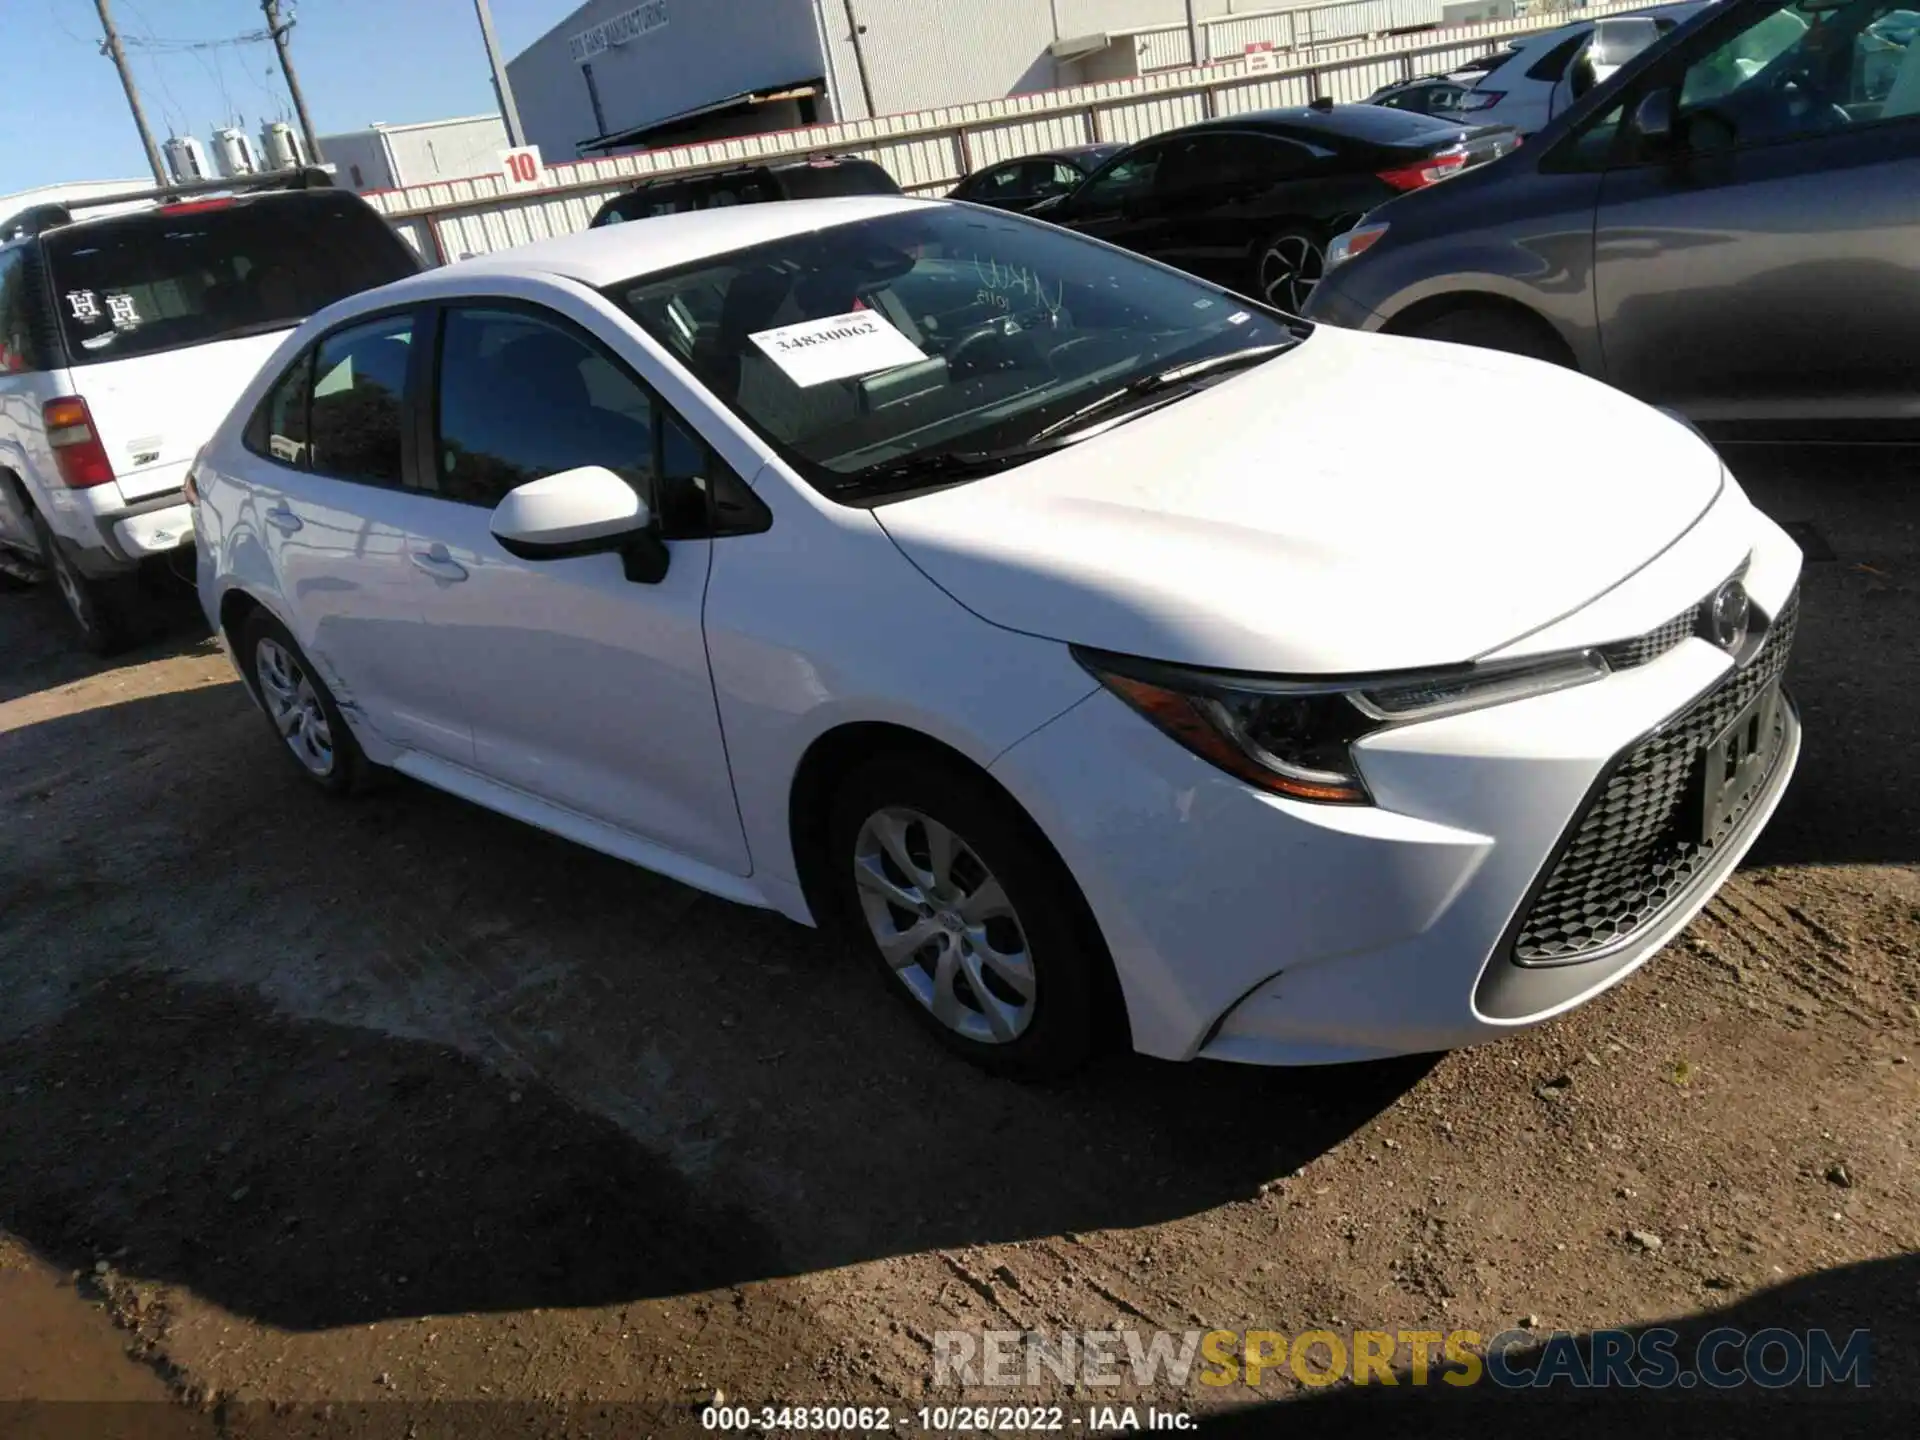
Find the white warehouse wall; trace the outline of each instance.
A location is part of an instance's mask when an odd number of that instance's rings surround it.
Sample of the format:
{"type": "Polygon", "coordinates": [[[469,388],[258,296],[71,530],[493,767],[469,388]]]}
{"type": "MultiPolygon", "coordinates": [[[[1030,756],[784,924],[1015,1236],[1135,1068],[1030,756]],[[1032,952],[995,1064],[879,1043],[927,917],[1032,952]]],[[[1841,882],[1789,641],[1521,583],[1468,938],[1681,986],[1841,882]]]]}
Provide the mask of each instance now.
{"type": "MultiPolygon", "coordinates": [[[[593,56],[590,62],[609,134],[654,122],[744,92],[825,75],[813,0],[665,0],[667,23],[593,56]]],[[[570,38],[634,9],[636,0],[589,0],[508,63],[508,74],[525,133],[550,163],[576,159],[576,145],[599,134],[581,64],[569,54],[570,38]]]]}

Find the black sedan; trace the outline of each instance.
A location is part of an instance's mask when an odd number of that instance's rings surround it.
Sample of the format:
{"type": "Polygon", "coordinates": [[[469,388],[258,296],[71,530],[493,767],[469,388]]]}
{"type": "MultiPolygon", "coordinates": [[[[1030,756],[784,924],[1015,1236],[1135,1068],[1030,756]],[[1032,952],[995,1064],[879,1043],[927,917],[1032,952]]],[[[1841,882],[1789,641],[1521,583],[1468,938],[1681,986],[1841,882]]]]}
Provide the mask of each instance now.
{"type": "Polygon", "coordinates": [[[1304,306],[1323,270],[1326,243],[1370,209],[1399,194],[1420,189],[1506,154],[1518,144],[1518,133],[1507,126],[1476,126],[1384,107],[1319,103],[1309,107],[1248,113],[1173,130],[1137,144],[1110,161],[1071,193],[1033,206],[1034,215],[1138,252],[1294,312],[1304,306]]]}
{"type": "Polygon", "coordinates": [[[1104,163],[1127,147],[1121,144],[1098,144],[1066,148],[1007,161],[975,171],[960,181],[948,197],[1014,211],[1027,211],[1043,201],[1070,192],[1104,163]]]}

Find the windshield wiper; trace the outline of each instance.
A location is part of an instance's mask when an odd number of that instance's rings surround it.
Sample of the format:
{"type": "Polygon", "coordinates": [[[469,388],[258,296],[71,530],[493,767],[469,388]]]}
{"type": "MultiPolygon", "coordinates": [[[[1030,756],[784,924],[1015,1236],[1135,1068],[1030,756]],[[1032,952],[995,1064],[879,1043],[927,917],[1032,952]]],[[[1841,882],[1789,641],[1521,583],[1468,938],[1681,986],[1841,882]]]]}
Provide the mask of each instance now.
{"type": "MultiPolygon", "coordinates": [[[[850,492],[890,488],[901,482],[955,480],[980,476],[1080,443],[1108,427],[1088,428],[1077,433],[1064,433],[1091,416],[1126,400],[1144,398],[1178,387],[1190,379],[1218,371],[1254,365],[1292,346],[1289,342],[1256,346],[1180,364],[1138,379],[1075,410],[1018,445],[978,451],[947,450],[906,457],[858,473],[839,488],[850,492]]],[[[1162,394],[1154,404],[1141,406],[1133,415],[1143,415],[1183,397],[1178,394],[1162,394]]]]}
{"type": "Polygon", "coordinates": [[[1183,363],[1139,378],[1084,405],[1030,436],[1029,444],[1044,441],[1067,430],[1091,416],[1132,399],[1152,394],[1209,373],[1254,365],[1292,347],[1295,341],[1260,345],[1183,363]]]}

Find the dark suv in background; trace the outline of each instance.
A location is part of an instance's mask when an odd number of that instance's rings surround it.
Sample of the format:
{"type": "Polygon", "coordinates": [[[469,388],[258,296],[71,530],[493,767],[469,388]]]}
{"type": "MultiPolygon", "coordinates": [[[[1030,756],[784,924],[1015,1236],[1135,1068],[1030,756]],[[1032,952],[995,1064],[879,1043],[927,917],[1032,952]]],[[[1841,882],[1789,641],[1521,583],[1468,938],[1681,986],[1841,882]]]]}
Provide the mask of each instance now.
{"type": "Polygon", "coordinates": [[[1877,0],[1723,0],[1633,58],[1499,166],[1382,206],[1336,243],[1308,316],[1336,324],[1479,344],[1570,364],[1725,438],[1920,440],[1920,31],[1910,4],[1877,0]]]}
{"type": "Polygon", "coordinates": [[[901,188],[878,163],[858,157],[820,157],[683,174],[662,175],[604,203],[589,222],[594,227],[686,211],[742,204],[851,195],[898,195],[901,188]]]}

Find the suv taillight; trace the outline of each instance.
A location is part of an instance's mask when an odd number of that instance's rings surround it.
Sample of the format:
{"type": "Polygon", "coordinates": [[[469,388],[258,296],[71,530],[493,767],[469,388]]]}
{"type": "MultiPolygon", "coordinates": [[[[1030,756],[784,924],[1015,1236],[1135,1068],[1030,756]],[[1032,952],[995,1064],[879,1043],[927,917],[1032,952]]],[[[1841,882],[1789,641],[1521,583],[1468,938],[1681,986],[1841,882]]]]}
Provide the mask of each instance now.
{"type": "Polygon", "coordinates": [[[1467,157],[1463,150],[1451,150],[1427,157],[1411,165],[1380,171],[1377,177],[1398,190],[1411,191],[1437,183],[1458,173],[1466,166],[1467,157]]]}
{"type": "Polygon", "coordinates": [[[88,488],[113,482],[116,478],[108,455],[96,432],[85,400],[79,397],[60,397],[45,402],[42,408],[46,435],[62,480],[70,488],[88,488]]]}

